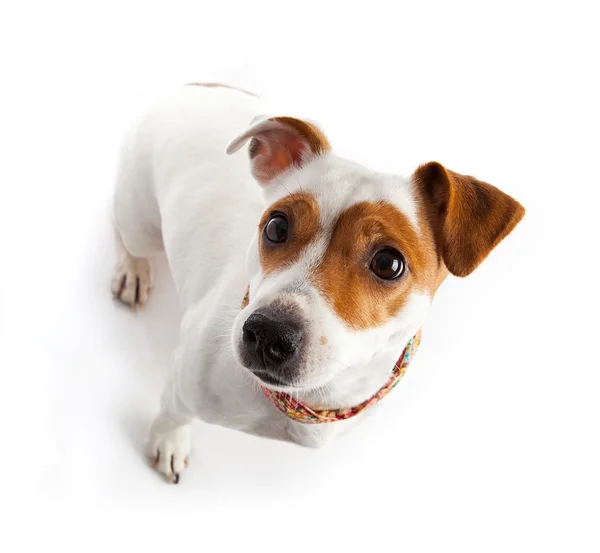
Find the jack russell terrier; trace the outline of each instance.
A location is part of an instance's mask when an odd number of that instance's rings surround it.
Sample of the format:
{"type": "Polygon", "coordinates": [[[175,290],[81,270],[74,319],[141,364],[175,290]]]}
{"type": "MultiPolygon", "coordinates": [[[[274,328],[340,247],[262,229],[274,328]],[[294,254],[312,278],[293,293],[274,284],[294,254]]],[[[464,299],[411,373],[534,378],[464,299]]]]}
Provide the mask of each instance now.
{"type": "Polygon", "coordinates": [[[152,286],[151,258],[164,250],[184,309],[179,347],[175,350],[159,413],[151,428],[146,451],[156,469],[176,484],[192,450],[190,424],[194,418],[265,437],[318,447],[351,428],[399,379],[418,344],[419,333],[435,293],[448,274],[468,276],[521,219],[526,211],[516,200],[489,184],[451,171],[434,161],[422,166],[409,178],[379,173],[334,155],[325,134],[313,123],[288,116],[267,117],[263,101],[249,92],[212,83],[184,86],[155,105],[126,136],[119,165],[113,212],[118,254],[112,288],[114,296],[134,308],[145,304],[152,286]]]}

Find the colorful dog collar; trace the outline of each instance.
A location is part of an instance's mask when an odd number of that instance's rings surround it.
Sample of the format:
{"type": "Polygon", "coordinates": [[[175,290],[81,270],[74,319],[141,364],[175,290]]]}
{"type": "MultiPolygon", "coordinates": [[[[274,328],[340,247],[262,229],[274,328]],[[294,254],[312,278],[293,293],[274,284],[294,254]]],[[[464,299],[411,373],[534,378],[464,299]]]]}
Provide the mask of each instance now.
{"type": "MultiPolygon", "coordinates": [[[[396,385],[404,374],[419,346],[421,338],[420,329],[408,342],[401,356],[393,368],[391,376],[385,385],[369,399],[356,406],[349,408],[326,410],[313,410],[305,404],[293,398],[287,393],[272,390],[261,384],[261,389],[266,398],[285,415],[298,422],[310,424],[332,422],[349,419],[370,407],[385,397],[396,385]]],[[[241,305],[243,310],[249,303],[249,286],[241,305]]]]}

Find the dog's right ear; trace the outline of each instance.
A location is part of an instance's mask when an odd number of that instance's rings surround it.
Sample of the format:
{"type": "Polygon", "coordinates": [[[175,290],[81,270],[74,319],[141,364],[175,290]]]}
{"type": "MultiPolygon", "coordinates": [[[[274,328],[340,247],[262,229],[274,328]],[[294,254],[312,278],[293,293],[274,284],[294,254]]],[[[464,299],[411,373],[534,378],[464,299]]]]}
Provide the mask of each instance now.
{"type": "Polygon", "coordinates": [[[290,117],[256,118],[247,130],[231,142],[226,149],[226,154],[231,154],[237,151],[250,139],[249,154],[253,176],[262,185],[268,184],[271,180],[292,167],[300,167],[317,156],[329,151],[330,147],[326,137],[319,128],[312,123],[290,117]]]}

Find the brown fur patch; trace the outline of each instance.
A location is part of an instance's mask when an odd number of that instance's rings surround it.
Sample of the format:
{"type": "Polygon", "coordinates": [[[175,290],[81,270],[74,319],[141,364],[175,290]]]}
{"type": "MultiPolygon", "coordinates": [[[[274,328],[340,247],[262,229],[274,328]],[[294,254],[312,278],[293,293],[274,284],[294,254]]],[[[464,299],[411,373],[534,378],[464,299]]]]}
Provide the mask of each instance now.
{"type": "Polygon", "coordinates": [[[474,270],[500,241],[510,233],[526,213],[522,205],[511,197],[490,184],[447,170],[438,162],[431,162],[422,166],[415,172],[413,178],[429,226],[433,231],[440,255],[450,272],[457,276],[466,276],[474,270]]]}
{"type": "Polygon", "coordinates": [[[204,83],[197,83],[189,83],[185,86],[199,86],[211,88],[215,88],[219,87],[226,88],[239,91],[254,97],[259,97],[253,93],[243,89],[224,84],[212,82],[204,83]]]}
{"type": "Polygon", "coordinates": [[[317,202],[311,194],[299,193],[288,195],[271,206],[263,215],[259,224],[259,252],[262,271],[265,276],[292,263],[298,259],[305,248],[317,235],[319,228],[319,210],[317,202]],[[283,213],[289,222],[287,241],[280,244],[275,244],[268,241],[264,235],[264,229],[271,217],[276,212],[283,213]]]}
{"type": "Polygon", "coordinates": [[[276,117],[272,119],[278,122],[293,130],[304,138],[307,142],[313,154],[318,155],[331,150],[331,147],[327,139],[320,129],[313,125],[305,121],[290,117],[276,117]]]}
{"type": "Polygon", "coordinates": [[[388,202],[362,202],[352,206],[342,213],[336,222],[331,241],[323,258],[313,275],[315,284],[330,303],[337,314],[352,329],[359,330],[380,326],[396,315],[405,304],[411,292],[418,291],[433,295],[442,280],[432,233],[426,228],[417,233],[407,217],[397,208],[388,202]],[[406,268],[403,275],[396,280],[386,281],[380,279],[368,268],[374,253],[385,247],[392,247],[401,252],[406,261],[406,268]]]}
{"type": "Polygon", "coordinates": [[[279,124],[278,128],[270,128],[266,130],[259,130],[252,139],[249,148],[249,154],[252,161],[252,173],[259,183],[269,182],[274,176],[286,170],[292,165],[301,166],[306,159],[307,149],[311,155],[318,155],[330,150],[330,146],[326,138],[318,128],[304,121],[289,117],[276,117],[269,120],[279,124]]]}

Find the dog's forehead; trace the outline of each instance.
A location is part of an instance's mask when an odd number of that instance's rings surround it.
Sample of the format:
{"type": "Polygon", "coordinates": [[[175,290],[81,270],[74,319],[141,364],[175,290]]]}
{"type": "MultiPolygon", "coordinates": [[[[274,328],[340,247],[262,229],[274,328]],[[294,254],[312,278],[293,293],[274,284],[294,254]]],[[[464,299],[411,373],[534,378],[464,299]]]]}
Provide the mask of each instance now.
{"type": "Polygon", "coordinates": [[[364,202],[386,202],[394,206],[405,215],[416,231],[419,231],[417,206],[411,181],[402,177],[375,172],[355,163],[331,156],[318,159],[291,175],[283,182],[272,201],[274,202],[292,192],[302,192],[310,194],[318,203],[321,225],[325,229],[338,219],[339,214],[356,204],[364,202]]]}

